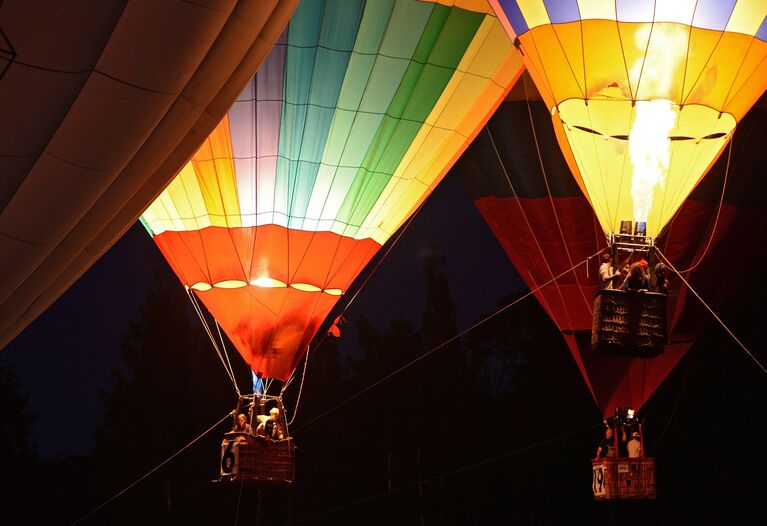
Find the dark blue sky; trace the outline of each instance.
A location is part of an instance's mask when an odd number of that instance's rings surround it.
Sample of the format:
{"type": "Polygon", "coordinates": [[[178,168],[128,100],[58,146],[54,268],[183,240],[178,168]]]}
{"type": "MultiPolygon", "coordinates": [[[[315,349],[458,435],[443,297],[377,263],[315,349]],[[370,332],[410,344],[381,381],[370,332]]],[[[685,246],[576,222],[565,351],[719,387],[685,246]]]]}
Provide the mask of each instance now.
{"type": "MultiPolygon", "coordinates": [[[[169,271],[163,258],[143,227],[136,224],[74,285],[55,303],[2,351],[0,359],[14,364],[23,393],[29,397],[29,409],[39,415],[34,438],[42,455],[86,454],[91,448],[93,431],[103,417],[99,391],[112,388],[112,370],[120,365],[119,342],[129,323],[138,318],[139,310],[159,271],[169,271]]],[[[459,328],[467,327],[480,316],[492,311],[500,298],[524,287],[506,256],[454,175],[448,174],[346,314],[351,324],[363,312],[376,327],[384,329],[393,318],[405,318],[419,324],[424,299],[423,256],[433,244],[447,256],[446,267],[456,308],[459,328]]],[[[343,344],[346,349],[355,345],[353,330],[345,332],[343,344]]]]}

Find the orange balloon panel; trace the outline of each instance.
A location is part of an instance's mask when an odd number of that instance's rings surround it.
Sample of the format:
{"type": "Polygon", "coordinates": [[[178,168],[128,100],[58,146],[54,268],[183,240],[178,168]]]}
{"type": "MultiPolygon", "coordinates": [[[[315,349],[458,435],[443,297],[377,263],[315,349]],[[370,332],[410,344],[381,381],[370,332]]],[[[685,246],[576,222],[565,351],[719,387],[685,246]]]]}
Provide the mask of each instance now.
{"type": "Polygon", "coordinates": [[[231,289],[214,288],[197,294],[210,312],[216,312],[216,319],[254,372],[265,377],[276,378],[286,382],[303,354],[297,349],[306,349],[314,335],[335,304],[339,297],[321,291],[309,292],[298,290],[291,287],[267,288],[249,286],[231,289]]]}
{"type": "Polygon", "coordinates": [[[330,232],[313,232],[289,229],[278,225],[263,225],[256,227],[225,228],[211,227],[196,231],[166,231],[154,237],[156,243],[184,285],[194,290],[210,312],[215,312],[218,322],[254,371],[266,377],[287,380],[297,360],[337,300],[381,246],[371,239],[357,240],[330,232]]]}
{"type": "Polygon", "coordinates": [[[212,227],[196,231],[167,231],[154,237],[155,241],[183,283],[190,288],[200,291],[214,286],[231,288],[236,282],[258,286],[267,285],[259,280],[268,277],[274,287],[277,281],[283,286],[345,291],[349,285],[380,245],[371,239],[357,240],[330,232],[313,232],[289,229],[278,225],[264,225],[256,227],[244,227],[234,228],[212,227]]]}
{"type": "Polygon", "coordinates": [[[513,79],[521,73],[521,60],[506,33],[484,0],[397,0],[301,0],[288,27],[224,119],[168,187],[143,214],[142,220],[184,283],[200,297],[225,328],[255,372],[285,380],[289,366],[306,351],[307,338],[317,330],[315,313],[326,313],[365,264],[427,198],[499,104],[513,79]],[[251,310],[245,299],[259,297],[251,310]],[[232,303],[221,300],[232,290],[232,303]]]}

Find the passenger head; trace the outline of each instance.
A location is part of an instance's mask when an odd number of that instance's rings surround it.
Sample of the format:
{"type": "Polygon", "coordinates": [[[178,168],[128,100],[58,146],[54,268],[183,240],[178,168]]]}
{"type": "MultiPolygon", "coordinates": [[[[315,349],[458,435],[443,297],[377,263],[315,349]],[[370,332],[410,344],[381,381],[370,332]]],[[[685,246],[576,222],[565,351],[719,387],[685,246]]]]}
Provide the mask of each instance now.
{"type": "Polygon", "coordinates": [[[247,418],[245,414],[241,413],[237,415],[237,422],[238,426],[242,427],[246,427],[245,426],[247,422],[247,418]]]}
{"type": "Polygon", "coordinates": [[[279,419],[280,410],[276,407],[275,407],[270,410],[270,417],[275,421],[279,419]]]}
{"type": "Polygon", "coordinates": [[[607,427],[605,431],[605,438],[609,439],[608,440],[612,438],[613,434],[613,431],[611,427],[607,427]]]}
{"type": "Polygon", "coordinates": [[[631,277],[636,278],[642,278],[644,275],[643,266],[639,263],[633,263],[630,268],[630,273],[631,277]]]}
{"type": "Polygon", "coordinates": [[[604,262],[609,263],[611,260],[612,259],[610,254],[608,253],[603,253],[602,256],[602,262],[604,262]]]}

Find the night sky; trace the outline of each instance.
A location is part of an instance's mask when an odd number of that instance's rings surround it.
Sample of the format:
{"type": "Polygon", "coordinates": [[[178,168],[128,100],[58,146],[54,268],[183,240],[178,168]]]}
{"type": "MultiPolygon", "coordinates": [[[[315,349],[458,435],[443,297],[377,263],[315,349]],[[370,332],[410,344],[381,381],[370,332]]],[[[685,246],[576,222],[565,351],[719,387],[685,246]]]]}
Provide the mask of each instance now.
{"type": "MultiPolygon", "coordinates": [[[[92,434],[103,416],[99,393],[112,387],[112,370],[120,365],[119,341],[130,323],[138,318],[139,310],[158,272],[171,273],[170,268],[143,227],[137,222],[88,272],[42,315],[4,349],[0,358],[14,365],[23,394],[29,397],[29,410],[39,416],[34,439],[42,456],[87,454],[93,446],[92,434]]],[[[343,352],[354,353],[356,345],[354,321],[363,312],[374,326],[383,330],[394,318],[404,318],[419,326],[425,290],[423,275],[423,255],[433,245],[446,256],[446,269],[455,305],[458,325],[461,329],[470,325],[480,316],[493,311],[499,298],[526,288],[454,174],[448,174],[349,309],[341,343],[343,352]]]]}

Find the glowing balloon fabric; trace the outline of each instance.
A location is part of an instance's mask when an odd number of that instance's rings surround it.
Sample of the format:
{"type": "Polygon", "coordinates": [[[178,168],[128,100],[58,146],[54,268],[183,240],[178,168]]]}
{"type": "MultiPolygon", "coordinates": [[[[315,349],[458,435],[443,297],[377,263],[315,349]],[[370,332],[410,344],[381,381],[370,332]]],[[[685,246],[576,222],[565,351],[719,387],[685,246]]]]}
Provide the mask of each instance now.
{"type": "Polygon", "coordinates": [[[298,0],[227,1],[200,5],[196,2],[144,2],[69,0],[65,2],[0,2],[0,229],[0,349],[47,308],[114,243],[178,171],[221,118],[285,28],[298,0]]]}
{"type": "Polygon", "coordinates": [[[645,0],[489,0],[524,56],[524,61],[551,112],[560,145],[570,167],[606,232],[618,232],[621,220],[647,221],[647,235],[657,236],[721,152],[737,124],[767,87],[767,3],[763,0],[679,0],[660,2],[645,0]]]}
{"type": "MultiPolygon", "coordinates": [[[[700,301],[674,276],[668,305],[669,341],[663,353],[650,359],[597,353],[591,350],[593,292],[598,291],[598,258],[567,271],[604,247],[606,241],[589,203],[575,183],[557,142],[548,109],[529,79],[526,91],[518,83],[453,169],[517,271],[559,329],[597,405],[606,417],[614,413],[615,407],[632,407],[639,410],[658,388],[712,320],[700,301]],[[541,171],[538,148],[546,171],[541,171]]],[[[693,269],[684,276],[715,311],[736,299],[739,291],[759,272],[760,264],[741,264],[735,272],[724,271],[731,262],[760,262],[767,235],[767,186],[763,181],[767,156],[767,94],[749,112],[735,132],[726,193],[721,196],[728,159],[722,156],[685,201],[669,226],[655,243],[678,269],[693,269]]]]}
{"type": "Polygon", "coordinates": [[[184,284],[194,290],[214,315],[254,371],[268,377],[287,379],[327,314],[367,262],[425,198],[480,129],[521,70],[521,62],[502,26],[482,1],[431,2],[409,0],[343,1],[302,1],[280,41],[224,119],[186,167],[143,216],[144,223],[184,284]]]}

